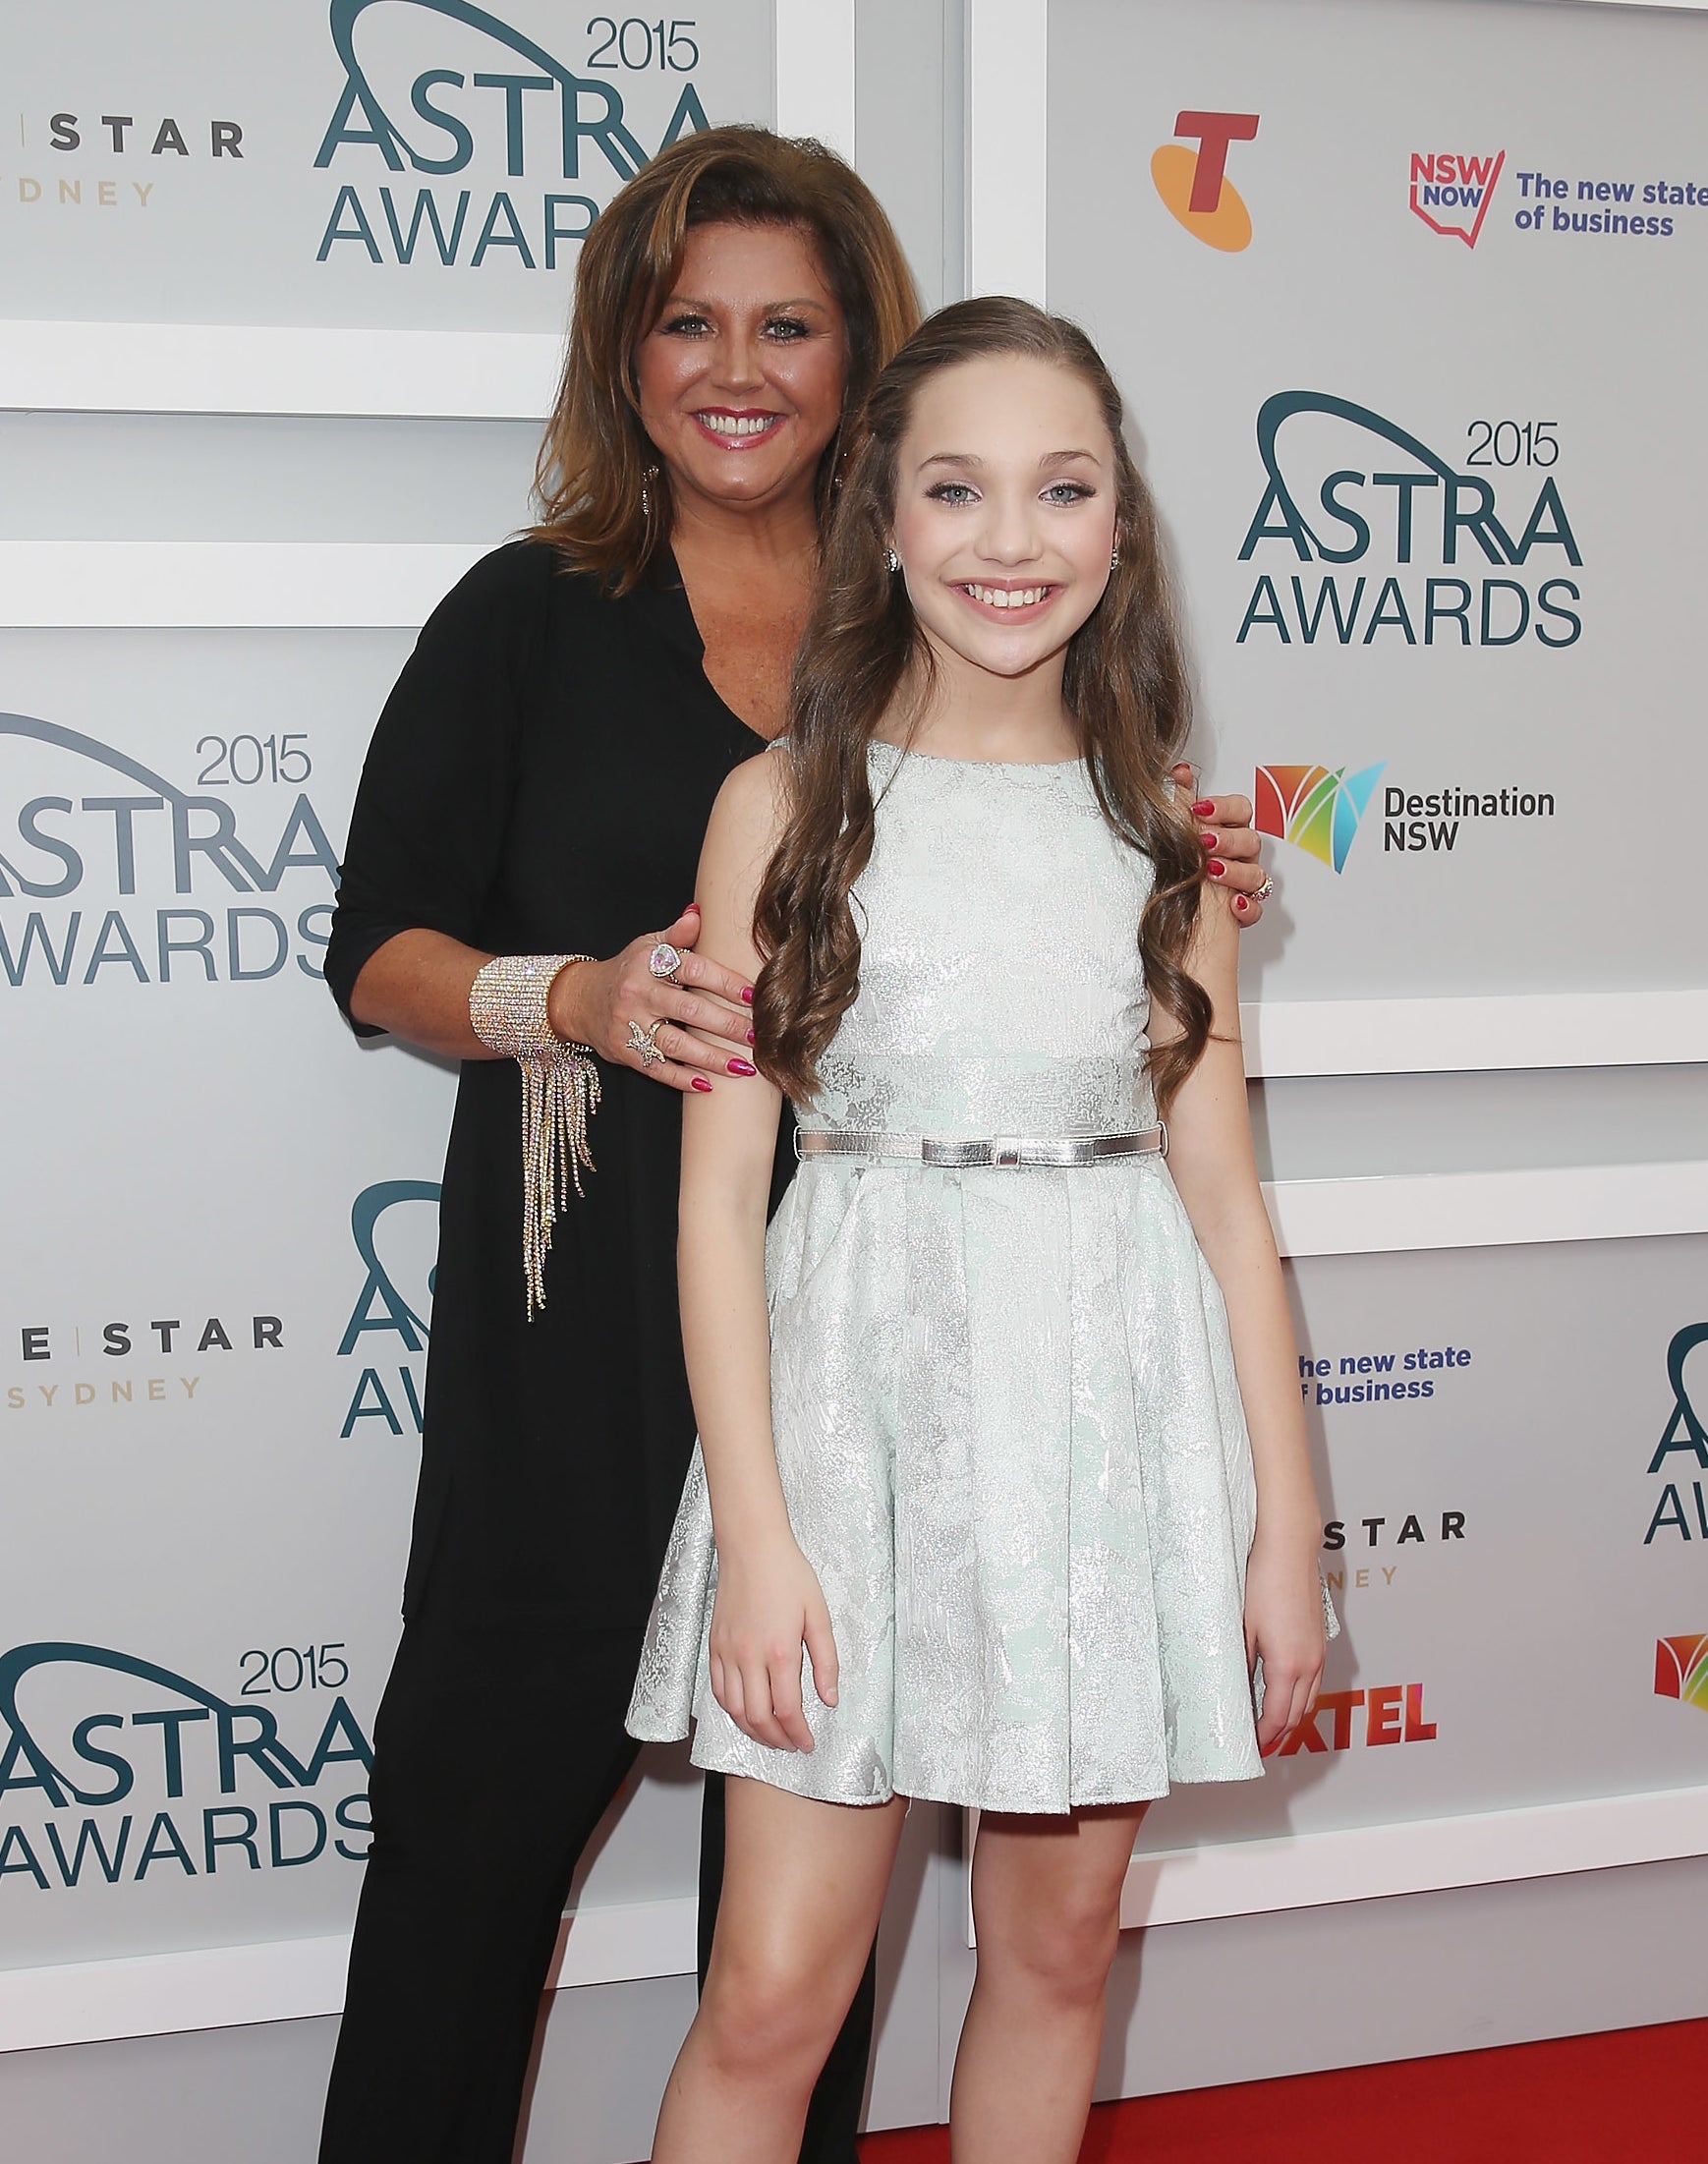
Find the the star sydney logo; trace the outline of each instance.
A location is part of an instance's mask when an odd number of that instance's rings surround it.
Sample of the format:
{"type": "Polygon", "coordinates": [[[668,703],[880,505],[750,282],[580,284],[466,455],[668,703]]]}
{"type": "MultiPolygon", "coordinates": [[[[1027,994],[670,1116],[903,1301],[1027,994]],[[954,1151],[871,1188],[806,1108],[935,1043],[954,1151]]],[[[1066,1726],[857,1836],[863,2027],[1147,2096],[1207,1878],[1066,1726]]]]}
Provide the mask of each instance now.
{"type": "Polygon", "coordinates": [[[1254,787],[1255,825],[1259,831],[1287,840],[1340,874],[1386,761],[1348,774],[1344,767],[1330,770],[1319,765],[1271,765],[1257,768],[1254,787]]]}
{"type": "Polygon", "coordinates": [[[1657,1695],[1678,1699],[1708,1711],[1708,1632],[1663,1637],[1657,1641],[1654,1690],[1657,1695]]]}

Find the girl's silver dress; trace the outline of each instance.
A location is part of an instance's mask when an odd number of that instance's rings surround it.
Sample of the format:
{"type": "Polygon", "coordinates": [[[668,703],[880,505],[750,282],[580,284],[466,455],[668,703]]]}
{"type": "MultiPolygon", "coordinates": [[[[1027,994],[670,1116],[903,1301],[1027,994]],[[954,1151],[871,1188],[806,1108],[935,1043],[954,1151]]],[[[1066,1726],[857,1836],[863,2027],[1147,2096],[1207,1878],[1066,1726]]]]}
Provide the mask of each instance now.
{"type": "MultiPolygon", "coordinates": [[[[1033,1814],[1160,1796],[1171,1783],[1245,1779],[1261,1773],[1242,1627],[1243,1578],[1256,1514],[1253,1470],[1223,1301],[1163,1160],[1152,1155],[1074,1168],[945,1168],[819,1157],[804,1163],[771,1225],[767,1248],[774,1448],[793,1529],[827,1600],[840,1662],[839,1703],[824,1707],[802,1663],[813,1752],[774,1750],[742,1735],[711,1695],[705,1648],[717,1573],[703,1461],[697,1447],[665,1562],[627,1725],[643,1740],[694,1737],[694,1762],[826,1800],[877,1803],[895,1794],[1033,1814]]],[[[951,1137],[1056,1136],[1133,1131],[1155,1121],[1136,931],[1153,866],[1107,827],[1083,765],[962,764],[872,746],[877,843],[854,892],[864,940],[859,993],[821,1066],[822,1088],[801,1125],[951,1137]]]]}

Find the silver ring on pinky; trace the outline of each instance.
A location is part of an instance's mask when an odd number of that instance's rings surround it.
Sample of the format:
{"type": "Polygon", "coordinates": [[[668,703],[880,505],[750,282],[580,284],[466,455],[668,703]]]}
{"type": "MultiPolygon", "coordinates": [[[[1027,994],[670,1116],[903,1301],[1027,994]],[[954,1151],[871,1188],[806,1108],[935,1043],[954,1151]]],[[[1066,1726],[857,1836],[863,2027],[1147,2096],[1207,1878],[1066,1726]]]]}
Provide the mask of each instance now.
{"type": "Polygon", "coordinates": [[[1261,904],[1271,899],[1276,891],[1276,883],[1272,876],[1266,874],[1263,883],[1254,892],[1250,898],[1255,902],[1261,904]]]}
{"type": "Polygon", "coordinates": [[[656,981],[673,981],[681,967],[682,956],[676,948],[666,941],[658,941],[649,954],[648,965],[651,974],[656,981]]]}
{"type": "Polygon", "coordinates": [[[636,1022],[629,1023],[626,1041],[628,1048],[639,1054],[641,1067],[646,1068],[663,1061],[665,1056],[655,1041],[657,1033],[664,1025],[665,1017],[658,1017],[647,1028],[636,1022]]]}

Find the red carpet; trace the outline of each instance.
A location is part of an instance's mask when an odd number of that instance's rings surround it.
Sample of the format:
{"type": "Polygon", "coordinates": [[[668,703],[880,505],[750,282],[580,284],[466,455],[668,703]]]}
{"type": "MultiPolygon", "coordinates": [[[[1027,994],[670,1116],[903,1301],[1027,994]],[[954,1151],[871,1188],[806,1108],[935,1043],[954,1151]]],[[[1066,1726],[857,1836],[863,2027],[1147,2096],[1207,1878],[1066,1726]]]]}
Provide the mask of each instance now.
{"type": "MultiPolygon", "coordinates": [[[[1330,2159],[1380,2158],[1382,2164],[1708,2164],[1708,2021],[1696,2021],[1131,2100],[1095,2109],[1080,2164],[1323,2164],[1330,2159]]],[[[863,2164],[948,2164],[947,2130],[920,2129],[868,2136],[862,2145],[863,2164]]]]}

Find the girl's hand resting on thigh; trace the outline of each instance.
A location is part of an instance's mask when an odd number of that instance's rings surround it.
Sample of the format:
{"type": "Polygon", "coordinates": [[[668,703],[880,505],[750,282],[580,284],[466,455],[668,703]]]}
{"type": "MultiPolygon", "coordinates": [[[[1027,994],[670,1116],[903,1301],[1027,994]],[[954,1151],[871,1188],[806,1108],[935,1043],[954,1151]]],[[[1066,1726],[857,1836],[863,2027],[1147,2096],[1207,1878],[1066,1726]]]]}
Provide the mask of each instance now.
{"type": "Polygon", "coordinates": [[[719,1573],[709,1642],[711,1686],[715,1700],[746,1735],[771,1747],[811,1752],[815,1743],[802,1707],[802,1644],[811,1660],[815,1691],[825,1705],[836,1704],[837,1658],[828,1611],[814,1571],[791,1537],[719,1559],[719,1573]]]}
{"type": "Polygon", "coordinates": [[[1261,1529],[1248,1558],[1244,1618],[1248,1668],[1262,1657],[1265,1698],[1256,1733],[1260,1748],[1266,1756],[1308,1715],[1321,1681],[1326,1653],[1322,1591],[1318,1574],[1314,1526],[1311,1541],[1265,1539],[1261,1529]]]}

